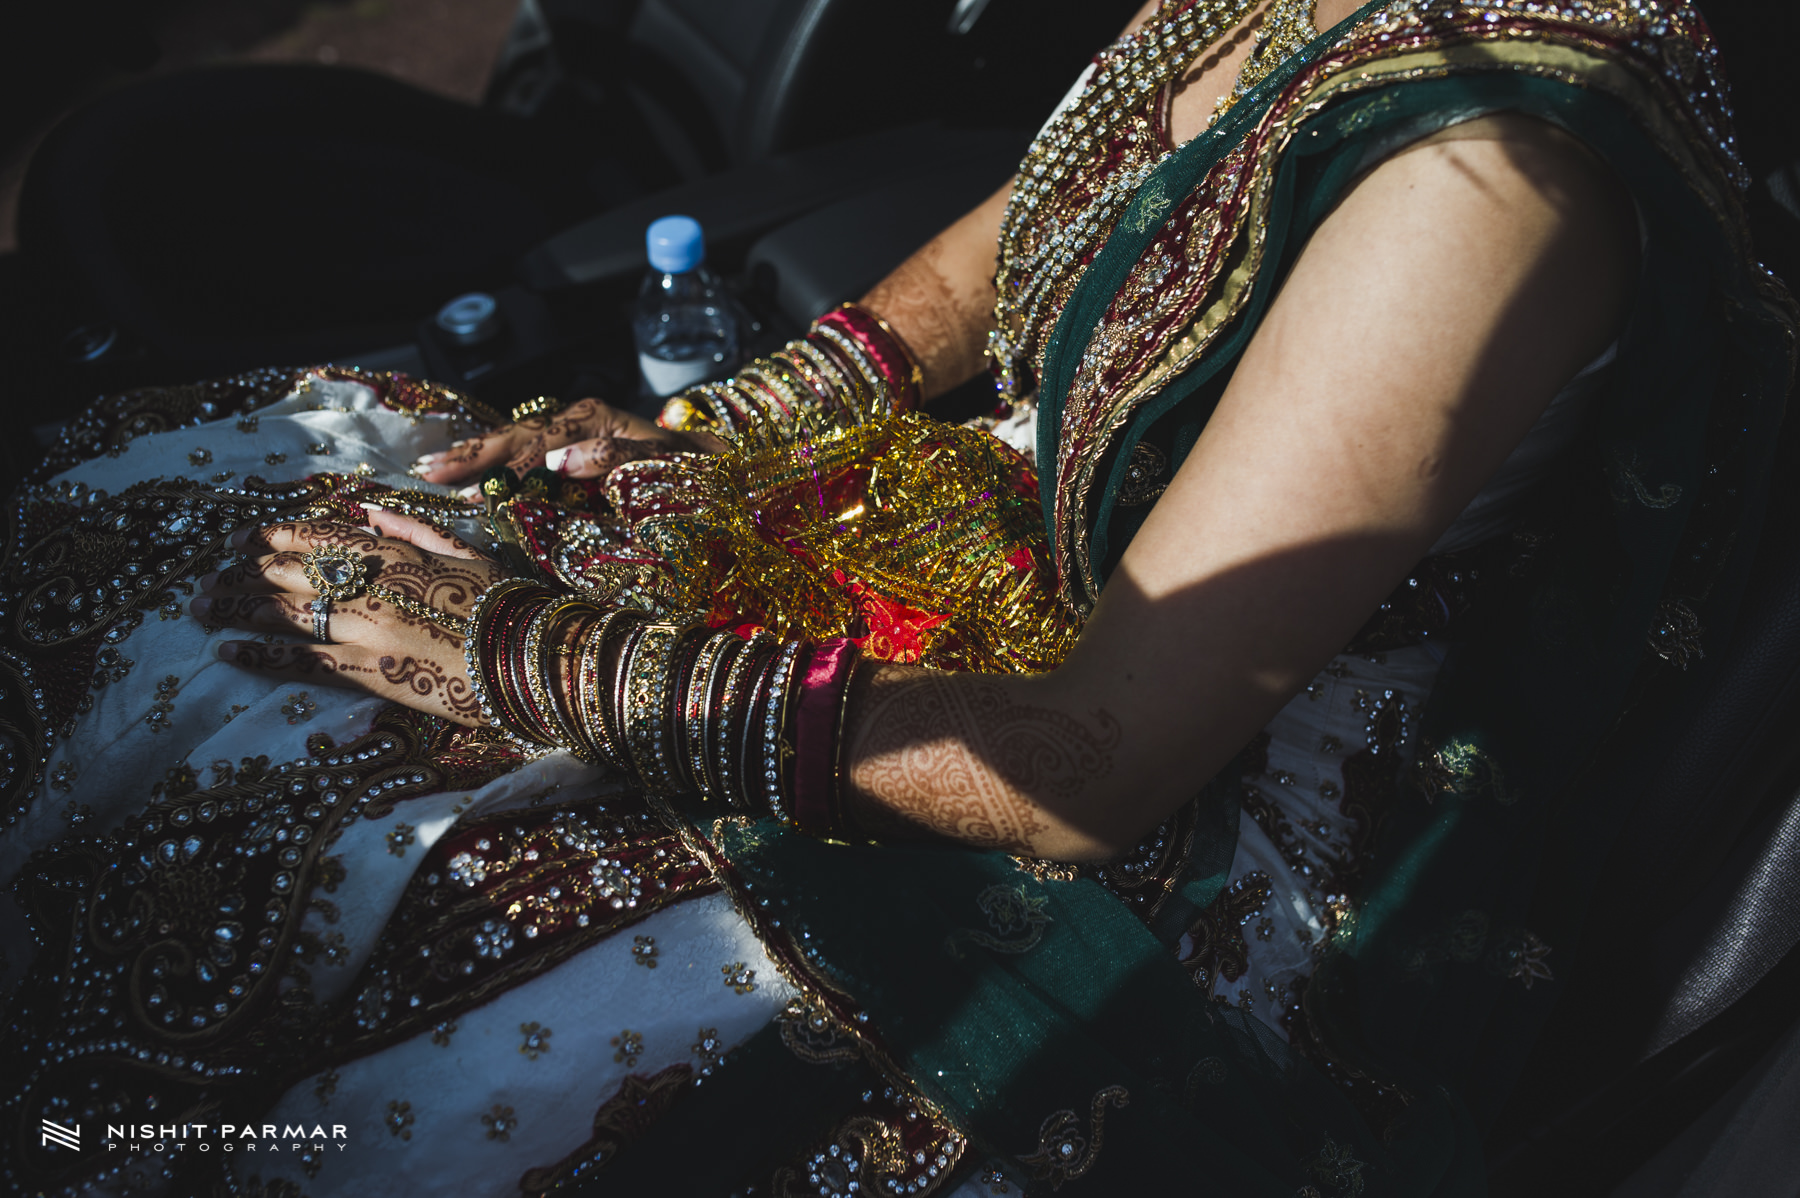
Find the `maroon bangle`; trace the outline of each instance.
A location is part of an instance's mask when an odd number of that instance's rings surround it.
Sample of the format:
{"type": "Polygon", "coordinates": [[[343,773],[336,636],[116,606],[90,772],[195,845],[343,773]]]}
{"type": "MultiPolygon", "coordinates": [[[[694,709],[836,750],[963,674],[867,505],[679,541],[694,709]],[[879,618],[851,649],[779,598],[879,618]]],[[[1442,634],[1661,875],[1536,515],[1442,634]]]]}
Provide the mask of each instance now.
{"type": "Polygon", "coordinates": [[[911,411],[919,407],[922,373],[908,350],[880,318],[855,304],[847,303],[817,318],[813,327],[831,326],[858,343],[878,368],[892,392],[895,412],[911,411]]]}
{"type": "Polygon", "coordinates": [[[793,742],[795,750],[791,788],[794,824],[803,832],[822,839],[840,840],[848,838],[838,774],[842,718],[850,680],[860,656],[860,649],[848,639],[836,638],[819,643],[796,667],[800,687],[794,714],[793,742]]]}

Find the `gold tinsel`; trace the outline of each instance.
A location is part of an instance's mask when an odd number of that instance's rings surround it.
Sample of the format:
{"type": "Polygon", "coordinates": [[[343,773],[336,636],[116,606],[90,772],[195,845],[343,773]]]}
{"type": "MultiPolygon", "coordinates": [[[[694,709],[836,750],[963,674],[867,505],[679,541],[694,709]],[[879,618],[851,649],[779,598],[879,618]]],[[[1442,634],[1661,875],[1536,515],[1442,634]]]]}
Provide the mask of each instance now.
{"type": "Polygon", "coordinates": [[[758,623],[780,636],[813,639],[853,635],[872,656],[951,669],[990,672],[1038,672],[1058,665],[1074,642],[1079,627],[1057,602],[1034,475],[1023,457],[984,433],[907,413],[847,428],[806,429],[792,442],[768,437],[742,440],[702,467],[704,502],[694,515],[651,516],[635,525],[634,536],[668,563],[681,607],[704,613],[717,626],[758,623]]]}

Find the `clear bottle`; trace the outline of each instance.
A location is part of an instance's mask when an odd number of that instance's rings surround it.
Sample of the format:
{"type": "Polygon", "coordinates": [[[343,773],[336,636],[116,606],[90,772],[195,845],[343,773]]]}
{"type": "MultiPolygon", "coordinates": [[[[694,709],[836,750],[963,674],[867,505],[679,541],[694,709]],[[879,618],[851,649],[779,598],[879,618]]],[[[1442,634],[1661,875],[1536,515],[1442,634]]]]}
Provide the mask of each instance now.
{"type": "Polygon", "coordinates": [[[740,335],[737,307],[719,280],[704,266],[704,236],[700,225],[693,218],[678,215],[661,218],[650,225],[645,239],[651,268],[641,285],[633,326],[641,373],[649,391],[662,398],[694,384],[729,373],[738,363],[740,335]]]}

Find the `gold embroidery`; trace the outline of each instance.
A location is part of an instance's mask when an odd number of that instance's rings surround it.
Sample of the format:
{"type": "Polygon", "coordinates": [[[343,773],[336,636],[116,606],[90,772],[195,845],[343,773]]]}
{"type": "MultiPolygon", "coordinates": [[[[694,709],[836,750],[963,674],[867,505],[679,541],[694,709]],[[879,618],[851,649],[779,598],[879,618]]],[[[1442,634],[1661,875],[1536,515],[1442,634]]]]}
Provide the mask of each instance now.
{"type": "Polygon", "coordinates": [[[409,1101],[391,1100],[387,1104],[383,1122],[391,1135],[409,1141],[412,1137],[412,1128],[416,1121],[409,1101]]]}
{"type": "Polygon", "coordinates": [[[388,853],[399,858],[405,858],[406,848],[415,842],[416,826],[399,821],[384,837],[388,853]]]}
{"type": "Polygon", "coordinates": [[[805,1172],[788,1166],[777,1170],[773,1179],[773,1189],[778,1198],[812,1198],[816,1195],[854,1193],[851,1187],[859,1184],[871,1193],[880,1193],[879,1179],[893,1175],[904,1167],[905,1158],[900,1134],[883,1121],[868,1116],[856,1116],[848,1119],[836,1130],[827,1148],[804,1161],[805,1172]]]}
{"type": "Polygon", "coordinates": [[[1125,1087],[1114,1085],[1102,1089],[1095,1094],[1090,1105],[1090,1134],[1083,1136],[1080,1117],[1071,1109],[1058,1110],[1046,1118],[1040,1128],[1038,1146],[1032,1153],[1018,1155],[1016,1159],[1031,1170],[1034,1180],[1049,1181],[1053,1190],[1086,1174],[1096,1162],[1103,1145],[1104,1119],[1107,1106],[1123,1108],[1129,1104],[1129,1094],[1125,1087]]]}
{"type": "Polygon", "coordinates": [[[636,1065],[638,1057],[643,1053],[644,1043],[642,1035],[629,1029],[625,1029],[609,1040],[615,1050],[613,1058],[616,1063],[624,1063],[628,1068],[636,1065]]]}
{"type": "Polygon", "coordinates": [[[1364,1192],[1366,1182],[1361,1173],[1367,1164],[1354,1157],[1348,1146],[1339,1144],[1327,1133],[1319,1153],[1308,1166],[1308,1170],[1330,1190],[1331,1198],[1355,1198],[1364,1192]]]}
{"type": "Polygon", "coordinates": [[[303,691],[290,694],[280,711],[289,725],[309,722],[317,710],[317,703],[313,701],[308,693],[303,691]]]}
{"type": "Polygon", "coordinates": [[[1165,186],[1160,176],[1153,176],[1138,194],[1138,198],[1129,214],[1128,227],[1140,234],[1160,224],[1172,206],[1172,202],[1166,192],[1165,186]]]}
{"type": "Polygon", "coordinates": [[[716,1028],[702,1028],[698,1030],[696,1042],[690,1046],[690,1052],[700,1059],[701,1064],[699,1076],[709,1076],[716,1067],[725,1063],[725,1052],[724,1043],[716,1028]]]}
{"type": "Polygon", "coordinates": [[[520,1024],[520,1032],[524,1038],[518,1050],[530,1060],[535,1060],[550,1050],[549,1039],[553,1030],[534,1021],[520,1024]]]}
{"type": "Polygon", "coordinates": [[[1520,794],[1509,785],[1501,768],[1486,751],[1467,741],[1453,741],[1438,750],[1423,752],[1411,771],[1414,789],[1430,804],[1440,795],[1449,794],[1466,799],[1489,798],[1503,806],[1510,806],[1518,800],[1520,794]]]}
{"type": "Polygon", "coordinates": [[[754,970],[748,968],[745,962],[734,962],[720,966],[724,984],[733,989],[739,995],[750,993],[757,989],[754,970]]]}
{"type": "Polygon", "coordinates": [[[1007,954],[1023,954],[1036,947],[1053,918],[1043,910],[1048,901],[1047,896],[1031,896],[1024,887],[996,883],[982,890],[976,897],[976,904],[986,917],[993,934],[974,929],[958,929],[945,938],[945,951],[956,958],[965,956],[959,942],[966,941],[993,952],[1007,954]]]}
{"type": "Polygon", "coordinates": [[[1167,488],[1168,459],[1160,450],[1146,442],[1139,442],[1133,449],[1117,499],[1118,507],[1142,506],[1154,502],[1167,488]]]}
{"type": "Polygon", "coordinates": [[[784,1044],[794,1055],[811,1064],[826,1064],[861,1059],[862,1053],[854,1036],[836,1019],[817,995],[805,994],[791,1002],[779,1017],[779,1032],[784,1044]]]}
{"type": "Polygon", "coordinates": [[[174,700],[178,695],[181,683],[176,675],[169,675],[157,684],[155,700],[143,721],[153,733],[159,733],[166,730],[170,725],[170,719],[174,710],[174,700]]]}
{"type": "Polygon", "coordinates": [[[1061,564],[1062,598],[1077,614],[1087,611],[1096,589],[1085,522],[1098,507],[1089,501],[1096,467],[1141,403],[1198,360],[1242,310],[1262,263],[1274,174],[1299,127],[1329,104],[1398,81],[1494,71],[1523,71],[1615,96],[1624,103],[1736,237],[1747,238],[1733,187],[1744,175],[1724,133],[1726,121],[1710,55],[1700,56],[1706,85],[1678,88],[1684,104],[1672,107],[1654,76],[1667,75],[1664,46],[1709,47],[1703,27],[1689,6],[1597,2],[1580,12],[1538,17],[1520,0],[1487,0],[1453,6],[1395,4],[1370,16],[1300,75],[1239,147],[1223,157],[1191,196],[1181,198],[1096,329],[1065,401],[1056,462],[1039,464],[1053,493],[1053,551],[1061,564]],[[1151,260],[1201,224],[1212,233],[1207,251],[1185,242],[1181,256],[1197,264],[1177,285],[1151,286],[1161,268],[1151,260]],[[1197,304],[1191,316],[1165,316],[1197,304]],[[1495,12],[1505,13],[1505,24],[1491,22],[1495,12]]]}
{"type": "Polygon", "coordinates": [[[517,1129],[520,1122],[513,1107],[495,1103],[491,1110],[480,1115],[480,1121],[484,1125],[486,1138],[504,1143],[509,1141],[511,1132],[517,1129]]]}

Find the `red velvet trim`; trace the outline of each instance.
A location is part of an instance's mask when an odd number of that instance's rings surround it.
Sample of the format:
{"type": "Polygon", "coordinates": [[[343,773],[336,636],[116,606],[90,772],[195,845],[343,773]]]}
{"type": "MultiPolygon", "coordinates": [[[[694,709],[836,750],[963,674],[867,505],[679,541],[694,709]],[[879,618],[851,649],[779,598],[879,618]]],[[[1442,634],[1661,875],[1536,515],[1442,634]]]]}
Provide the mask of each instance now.
{"type": "Polygon", "coordinates": [[[821,838],[842,839],[846,833],[837,778],[839,725],[846,690],[860,653],[854,643],[842,637],[819,643],[797,668],[800,678],[800,691],[795,709],[792,811],[795,824],[802,831],[821,838]]]}

